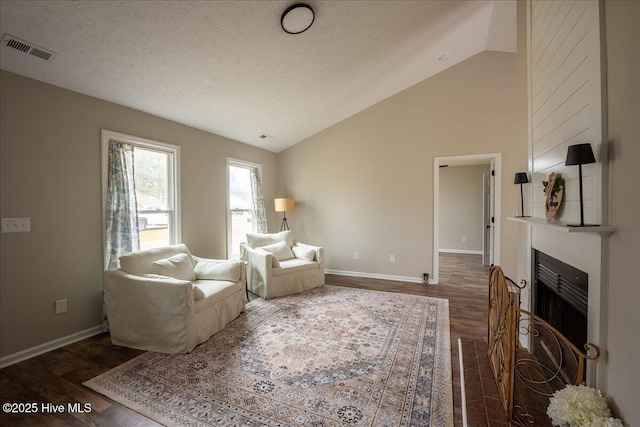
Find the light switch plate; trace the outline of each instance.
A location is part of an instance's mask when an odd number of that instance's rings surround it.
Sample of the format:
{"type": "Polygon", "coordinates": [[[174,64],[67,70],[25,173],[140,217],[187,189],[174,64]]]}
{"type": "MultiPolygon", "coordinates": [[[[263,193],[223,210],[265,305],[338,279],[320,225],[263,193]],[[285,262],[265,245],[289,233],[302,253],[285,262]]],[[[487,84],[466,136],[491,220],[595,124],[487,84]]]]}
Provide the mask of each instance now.
{"type": "Polygon", "coordinates": [[[30,218],[1,218],[1,232],[4,233],[30,232],[30,218]]]}

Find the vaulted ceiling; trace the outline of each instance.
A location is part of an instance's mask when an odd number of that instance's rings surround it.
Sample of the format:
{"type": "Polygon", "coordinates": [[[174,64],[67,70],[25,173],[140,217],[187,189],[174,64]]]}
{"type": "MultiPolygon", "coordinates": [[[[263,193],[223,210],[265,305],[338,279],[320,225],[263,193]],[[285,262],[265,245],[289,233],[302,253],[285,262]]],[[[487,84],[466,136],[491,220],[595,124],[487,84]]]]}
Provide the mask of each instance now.
{"type": "Polygon", "coordinates": [[[0,65],[2,69],[75,91],[130,107],[272,151],[278,152],[364,109],[484,50],[515,52],[515,0],[479,1],[309,1],[315,12],[315,21],[309,31],[296,35],[286,34],[279,25],[282,13],[293,1],[14,1],[1,0],[0,5],[0,31],[55,54],[47,61],[1,44],[0,65]]]}

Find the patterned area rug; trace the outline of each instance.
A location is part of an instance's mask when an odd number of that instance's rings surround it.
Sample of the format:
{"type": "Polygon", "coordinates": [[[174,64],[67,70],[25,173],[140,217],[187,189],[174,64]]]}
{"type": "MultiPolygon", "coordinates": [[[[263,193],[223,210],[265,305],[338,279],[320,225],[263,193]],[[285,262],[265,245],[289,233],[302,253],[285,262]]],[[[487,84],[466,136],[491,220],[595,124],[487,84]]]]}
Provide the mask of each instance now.
{"type": "Polygon", "coordinates": [[[90,388],[160,423],[168,425],[212,426],[453,426],[449,321],[447,300],[326,285],[305,293],[271,300],[257,300],[248,304],[247,311],[210,339],[185,355],[166,355],[148,352],[85,383],[90,388]]]}

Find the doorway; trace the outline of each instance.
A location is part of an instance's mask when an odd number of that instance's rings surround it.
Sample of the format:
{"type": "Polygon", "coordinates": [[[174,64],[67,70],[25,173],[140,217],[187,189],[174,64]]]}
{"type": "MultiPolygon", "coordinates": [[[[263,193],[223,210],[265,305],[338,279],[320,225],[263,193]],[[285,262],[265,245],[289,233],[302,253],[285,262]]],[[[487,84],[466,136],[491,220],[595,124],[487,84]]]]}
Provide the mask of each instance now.
{"type": "Polygon", "coordinates": [[[441,249],[441,223],[440,212],[442,195],[441,190],[441,171],[447,167],[481,165],[489,165],[489,171],[488,176],[478,183],[477,190],[482,195],[483,205],[477,212],[478,218],[482,217],[482,223],[484,228],[481,252],[485,262],[490,265],[499,264],[500,244],[500,195],[501,153],[491,153],[483,154],[438,157],[434,157],[434,206],[433,215],[434,219],[433,238],[433,275],[430,283],[435,284],[439,283],[439,253],[441,249]]]}

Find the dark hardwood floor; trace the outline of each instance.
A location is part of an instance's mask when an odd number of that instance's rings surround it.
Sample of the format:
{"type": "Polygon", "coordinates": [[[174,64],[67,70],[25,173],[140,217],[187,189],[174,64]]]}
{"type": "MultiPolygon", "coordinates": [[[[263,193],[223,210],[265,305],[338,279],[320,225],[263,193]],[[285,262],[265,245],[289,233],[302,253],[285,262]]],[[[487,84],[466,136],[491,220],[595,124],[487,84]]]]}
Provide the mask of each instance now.
{"type": "MultiPolygon", "coordinates": [[[[37,403],[38,414],[9,414],[0,411],[0,426],[82,426],[86,425],[105,426],[157,426],[158,424],[123,406],[82,386],[83,382],[139,355],[142,351],[113,346],[107,334],[101,334],[64,347],[0,370],[0,402],[37,403]],[[66,411],[68,403],[91,403],[92,412],[71,414],[66,411]],[[49,402],[66,407],[64,412],[43,414],[41,405],[49,402]]],[[[462,413],[458,356],[458,338],[462,338],[466,344],[462,352],[472,360],[465,361],[465,373],[469,368],[471,375],[475,370],[486,371],[486,354],[476,350],[486,341],[487,322],[488,268],[482,266],[478,255],[440,254],[440,285],[432,285],[332,275],[326,275],[326,284],[436,297],[449,299],[450,305],[451,343],[455,425],[462,425],[462,413]]],[[[469,426],[506,425],[498,422],[492,423],[490,404],[495,402],[491,396],[485,399],[484,414],[480,405],[473,406],[474,423],[469,426]]],[[[491,387],[491,382],[483,376],[478,386],[472,384],[471,397],[488,393],[481,386],[491,387]]]]}

